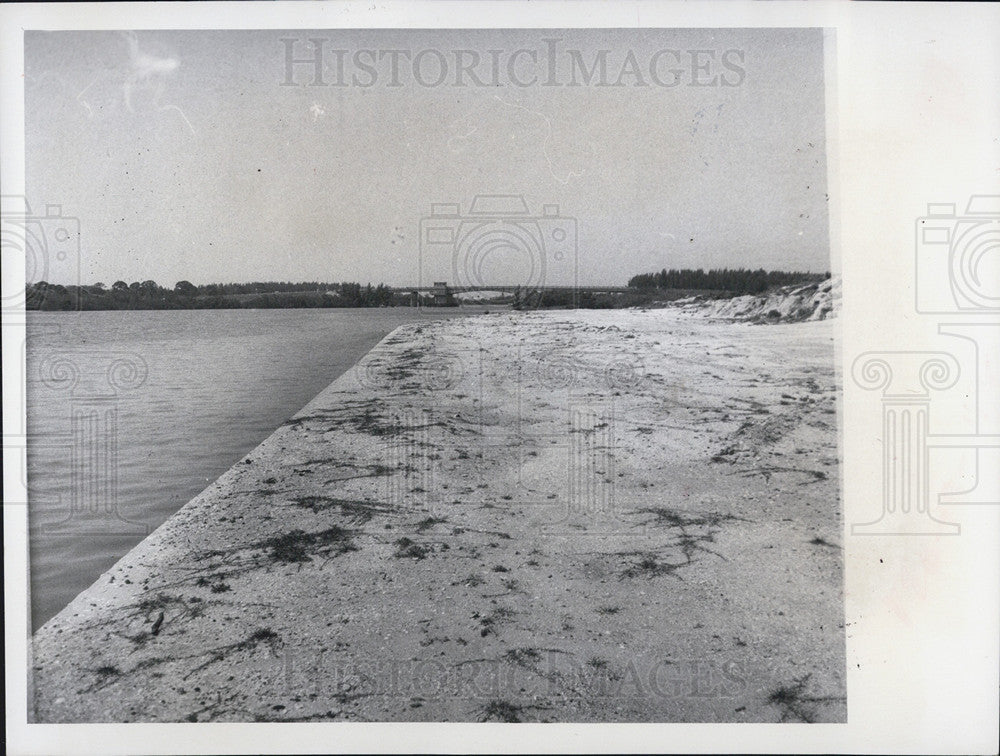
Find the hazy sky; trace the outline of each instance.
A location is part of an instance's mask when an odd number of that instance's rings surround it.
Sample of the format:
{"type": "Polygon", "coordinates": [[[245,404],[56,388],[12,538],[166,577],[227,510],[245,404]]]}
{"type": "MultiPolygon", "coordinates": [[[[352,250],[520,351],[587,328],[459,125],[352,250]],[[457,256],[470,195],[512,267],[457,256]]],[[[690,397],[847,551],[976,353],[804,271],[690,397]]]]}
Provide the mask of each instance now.
{"type": "MultiPolygon", "coordinates": [[[[82,282],[155,279],[158,283],[266,280],[346,280],[403,285],[441,277],[454,282],[453,265],[469,230],[470,204],[477,194],[523,194],[532,218],[557,204],[559,221],[515,221],[523,245],[543,236],[532,252],[499,243],[477,247],[477,274],[484,283],[521,283],[528,265],[543,265],[547,283],[571,284],[575,259],[581,284],[623,284],[633,274],[673,267],[745,266],[820,271],[829,269],[822,35],[821,30],[323,31],[29,32],[26,37],[27,192],[35,216],[52,203],[80,221],[82,282]],[[440,223],[456,230],[421,250],[421,222],[435,203],[459,203],[459,216],[440,223]],[[323,86],[314,86],[314,64],[287,64],[286,53],[306,61],[316,55],[311,39],[321,40],[323,86]],[[566,234],[553,244],[554,227],[566,234]]],[[[72,284],[71,267],[51,266],[50,281],[72,284]]]]}

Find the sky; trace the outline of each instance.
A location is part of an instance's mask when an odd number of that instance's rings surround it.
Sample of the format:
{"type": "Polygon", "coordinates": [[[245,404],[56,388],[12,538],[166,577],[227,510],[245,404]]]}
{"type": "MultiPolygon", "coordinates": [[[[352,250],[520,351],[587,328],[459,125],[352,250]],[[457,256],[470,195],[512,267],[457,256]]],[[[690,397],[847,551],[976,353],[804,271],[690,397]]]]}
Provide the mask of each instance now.
{"type": "Polygon", "coordinates": [[[27,196],[33,218],[45,215],[49,204],[80,225],[80,251],[39,270],[51,283],[155,281],[162,285],[263,280],[383,283],[404,287],[439,280],[468,284],[624,285],[635,274],[669,268],[754,267],[822,272],[830,269],[827,199],[822,31],[818,29],[420,31],[416,30],[28,32],[25,38],[27,196]],[[481,195],[513,195],[501,202],[474,199],[481,195]],[[432,217],[432,203],[453,206],[432,217]]]}

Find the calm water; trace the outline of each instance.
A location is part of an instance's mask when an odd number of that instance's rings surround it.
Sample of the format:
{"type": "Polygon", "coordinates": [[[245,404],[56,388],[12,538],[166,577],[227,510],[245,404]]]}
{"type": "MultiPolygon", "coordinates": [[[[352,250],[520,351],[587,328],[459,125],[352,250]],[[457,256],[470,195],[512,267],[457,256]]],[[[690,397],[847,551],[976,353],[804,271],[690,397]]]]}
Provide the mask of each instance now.
{"type": "MultiPolygon", "coordinates": [[[[29,444],[28,461],[32,620],[37,629],[145,536],[265,438],[398,325],[428,316],[405,308],[345,310],[254,310],[52,313],[31,313],[28,322],[26,379],[29,444]]],[[[449,317],[460,314],[454,310],[439,310],[432,316],[449,317]]]]}

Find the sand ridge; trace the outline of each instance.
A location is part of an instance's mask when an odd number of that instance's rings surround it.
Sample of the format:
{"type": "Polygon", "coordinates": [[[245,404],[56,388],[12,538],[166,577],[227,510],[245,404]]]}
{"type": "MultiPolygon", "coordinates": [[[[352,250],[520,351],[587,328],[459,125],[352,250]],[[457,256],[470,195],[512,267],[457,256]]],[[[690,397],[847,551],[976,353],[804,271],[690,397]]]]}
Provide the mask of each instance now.
{"type": "Polygon", "coordinates": [[[671,310],[509,312],[403,326],[124,558],[34,635],[32,704],[35,721],[844,721],[846,713],[838,447],[832,329],[829,321],[765,326],[713,322],[671,310]]]}

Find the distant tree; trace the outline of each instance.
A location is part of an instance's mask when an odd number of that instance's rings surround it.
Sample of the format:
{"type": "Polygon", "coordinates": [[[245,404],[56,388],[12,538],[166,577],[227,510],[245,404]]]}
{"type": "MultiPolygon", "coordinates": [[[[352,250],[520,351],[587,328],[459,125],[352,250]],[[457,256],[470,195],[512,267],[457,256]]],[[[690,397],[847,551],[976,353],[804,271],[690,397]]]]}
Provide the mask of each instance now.
{"type": "Polygon", "coordinates": [[[97,290],[98,291],[103,291],[106,289],[106,285],[102,282],[98,282],[94,284],[93,285],[93,289],[97,290]]]}
{"type": "Polygon", "coordinates": [[[257,308],[373,307],[411,304],[409,297],[398,295],[392,288],[382,284],[364,286],[355,282],[330,283],[308,282],[259,282],[195,285],[188,281],[179,281],[171,288],[160,287],[155,281],[149,279],[130,283],[117,279],[110,289],[110,296],[103,284],[76,286],[51,285],[43,281],[26,286],[26,309],[37,310],[83,309],[88,310],[223,308],[257,308]]]}
{"type": "Polygon", "coordinates": [[[657,273],[634,275],[628,282],[629,288],[642,289],[680,289],[711,290],[743,294],[755,294],[763,292],[772,287],[813,282],[823,279],[823,275],[808,273],[725,268],[706,271],[702,269],[662,270],[657,273]]]}

